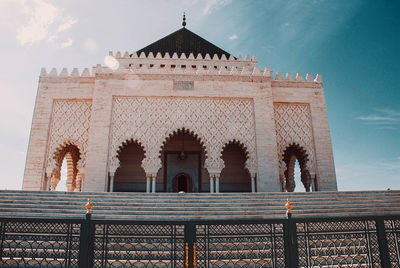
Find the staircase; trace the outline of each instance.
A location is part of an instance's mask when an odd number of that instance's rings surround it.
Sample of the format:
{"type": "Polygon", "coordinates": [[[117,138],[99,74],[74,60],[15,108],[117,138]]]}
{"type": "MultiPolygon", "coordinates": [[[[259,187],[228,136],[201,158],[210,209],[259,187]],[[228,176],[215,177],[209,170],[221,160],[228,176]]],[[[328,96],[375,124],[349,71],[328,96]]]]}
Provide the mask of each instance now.
{"type": "Polygon", "coordinates": [[[85,216],[85,205],[90,197],[94,206],[92,214],[94,219],[148,220],[192,220],[259,219],[284,218],[286,210],[284,206],[289,197],[293,206],[292,212],[293,217],[328,217],[381,215],[400,214],[400,191],[331,192],[295,193],[224,193],[216,194],[194,193],[186,194],[164,193],[149,194],[143,193],[99,193],[85,192],[81,193],[71,192],[17,191],[0,191],[0,217],[18,217],[55,218],[59,217],[80,218],[85,216]]]}

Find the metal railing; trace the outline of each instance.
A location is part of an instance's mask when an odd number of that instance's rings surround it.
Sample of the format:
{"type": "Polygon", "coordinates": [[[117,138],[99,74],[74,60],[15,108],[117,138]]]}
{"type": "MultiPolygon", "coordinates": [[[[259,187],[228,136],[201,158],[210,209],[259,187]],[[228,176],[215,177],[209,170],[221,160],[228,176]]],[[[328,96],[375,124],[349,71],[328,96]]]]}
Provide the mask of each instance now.
{"type": "Polygon", "coordinates": [[[85,219],[24,219],[0,218],[0,267],[186,267],[385,267],[400,267],[400,216],[343,217],[337,218],[295,218],[290,215],[290,203],[286,219],[252,220],[162,221],[132,221],[92,219],[90,204],[85,219]]]}

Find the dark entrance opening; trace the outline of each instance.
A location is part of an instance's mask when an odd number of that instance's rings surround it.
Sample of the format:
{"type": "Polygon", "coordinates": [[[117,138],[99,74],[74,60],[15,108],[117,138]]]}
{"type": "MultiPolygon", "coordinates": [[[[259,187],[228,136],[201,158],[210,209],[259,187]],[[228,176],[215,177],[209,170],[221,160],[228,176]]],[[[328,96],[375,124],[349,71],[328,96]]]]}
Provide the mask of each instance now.
{"type": "Polygon", "coordinates": [[[182,129],[173,133],[164,144],[161,153],[161,159],[163,163],[163,166],[160,178],[161,180],[156,184],[162,185],[164,192],[177,192],[181,191],[188,192],[196,192],[209,191],[209,178],[204,168],[205,154],[204,146],[195,134],[184,129],[182,129]]]}
{"type": "Polygon", "coordinates": [[[146,192],[146,175],[144,170],[141,165],[143,159],[145,155],[145,153],[142,146],[136,142],[131,140],[124,145],[119,152],[118,157],[120,161],[120,167],[116,171],[114,181],[114,192],[146,192]]]}
{"type": "Polygon", "coordinates": [[[187,192],[185,193],[191,192],[192,188],[191,181],[190,177],[186,174],[178,174],[174,179],[174,192],[182,192],[180,191],[187,192]]]}

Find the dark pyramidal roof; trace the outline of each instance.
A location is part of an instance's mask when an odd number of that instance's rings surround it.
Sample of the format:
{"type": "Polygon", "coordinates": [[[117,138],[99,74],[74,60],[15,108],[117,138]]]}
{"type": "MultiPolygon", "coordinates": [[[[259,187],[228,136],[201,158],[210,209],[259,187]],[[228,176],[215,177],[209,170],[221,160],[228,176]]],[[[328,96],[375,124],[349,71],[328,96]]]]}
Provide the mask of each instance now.
{"type": "Polygon", "coordinates": [[[164,54],[168,52],[171,57],[175,52],[180,56],[183,52],[188,58],[191,52],[196,58],[199,52],[204,59],[207,53],[212,57],[216,53],[220,59],[223,54],[229,59],[230,54],[194,33],[184,27],[163,38],[141,49],[136,52],[139,56],[143,51],[147,57],[151,51],[155,57],[158,52],[160,52],[164,58],[164,54]]]}

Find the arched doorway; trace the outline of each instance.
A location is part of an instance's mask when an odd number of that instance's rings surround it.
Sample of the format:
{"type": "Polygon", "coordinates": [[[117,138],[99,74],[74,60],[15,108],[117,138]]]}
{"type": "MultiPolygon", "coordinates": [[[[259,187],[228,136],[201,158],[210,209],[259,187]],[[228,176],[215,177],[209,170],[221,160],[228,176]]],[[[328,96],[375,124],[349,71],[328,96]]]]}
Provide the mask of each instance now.
{"type": "Polygon", "coordinates": [[[78,168],[78,162],[81,158],[81,154],[79,149],[74,143],[68,142],[59,147],[55,153],[54,158],[56,162],[56,166],[50,179],[50,190],[55,191],[81,191],[81,177],[78,168]]]}
{"type": "Polygon", "coordinates": [[[157,177],[157,187],[159,191],[170,192],[176,192],[179,187],[186,188],[185,192],[209,192],[209,181],[208,174],[204,168],[205,154],[205,149],[199,138],[192,132],[186,129],[180,129],[169,136],[164,143],[160,156],[163,164],[162,168],[157,177]]]}
{"type": "Polygon", "coordinates": [[[311,182],[312,182],[310,174],[306,167],[308,160],[308,156],[306,152],[302,147],[297,144],[290,144],[285,150],[283,156],[283,160],[286,165],[286,170],[284,173],[285,179],[283,187],[284,187],[284,191],[290,192],[299,191],[298,188],[302,185],[296,185],[295,178],[295,169],[297,163],[300,168],[300,180],[304,187],[304,190],[308,192],[311,190],[311,182]]]}
{"type": "Polygon", "coordinates": [[[247,158],[247,153],[243,145],[236,141],[232,141],[225,146],[222,152],[222,158],[224,161],[225,166],[222,170],[220,176],[219,186],[220,192],[251,192],[251,178],[249,173],[245,166],[247,158]]]}
{"type": "Polygon", "coordinates": [[[174,192],[182,192],[182,191],[187,193],[192,192],[192,184],[190,176],[184,173],[181,173],[176,176],[173,181],[174,192]]]}
{"type": "Polygon", "coordinates": [[[146,177],[145,172],[141,165],[143,159],[145,155],[145,153],[142,147],[135,141],[131,140],[124,144],[118,153],[118,157],[120,162],[120,167],[116,170],[114,178],[114,185],[113,190],[116,192],[146,192],[146,177]]]}

